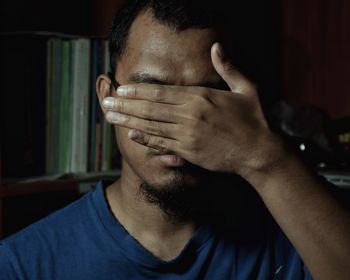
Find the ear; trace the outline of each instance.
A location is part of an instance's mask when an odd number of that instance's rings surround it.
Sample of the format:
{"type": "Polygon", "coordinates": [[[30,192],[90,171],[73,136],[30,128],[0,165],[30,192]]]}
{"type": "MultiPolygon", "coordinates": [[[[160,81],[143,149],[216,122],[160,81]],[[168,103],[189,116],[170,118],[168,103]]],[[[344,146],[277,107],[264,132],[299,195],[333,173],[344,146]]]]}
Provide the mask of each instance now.
{"type": "Polygon", "coordinates": [[[102,74],[103,75],[99,75],[96,82],[96,90],[101,108],[104,114],[106,114],[107,111],[102,105],[103,100],[107,97],[112,96],[112,95],[115,90],[116,89],[112,86],[110,78],[106,75],[102,74]]]}

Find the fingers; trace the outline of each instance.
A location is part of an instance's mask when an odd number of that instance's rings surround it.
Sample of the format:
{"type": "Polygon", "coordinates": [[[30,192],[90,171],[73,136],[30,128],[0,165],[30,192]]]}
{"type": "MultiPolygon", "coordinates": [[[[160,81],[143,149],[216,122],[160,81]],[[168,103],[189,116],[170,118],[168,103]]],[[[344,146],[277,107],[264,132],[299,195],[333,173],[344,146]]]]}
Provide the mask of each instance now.
{"type": "Polygon", "coordinates": [[[174,152],[178,150],[179,144],[177,140],[166,138],[148,134],[138,130],[133,129],[128,132],[128,137],[134,141],[140,144],[157,150],[162,152],[169,151],[174,152]]]}
{"type": "Polygon", "coordinates": [[[184,103],[182,101],[185,94],[184,89],[176,86],[166,86],[151,84],[144,84],[140,83],[140,84],[125,85],[117,87],[117,96],[121,97],[125,97],[129,99],[137,99],[148,100],[154,102],[160,103],[175,104],[180,105],[184,103]]]}
{"type": "Polygon", "coordinates": [[[152,102],[145,100],[139,100],[120,98],[107,97],[103,101],[103,106],[108,110],[119,112],[145,119],[152,120],[156,120],[166,122],[174,123],[178,122],[181,114],[181,108],[175,108],[176,105],[165,104],[161,104],[152,102]]]}
{"type": "Polygon", "coordinates": [[[132,129],[137,129],[150,134],[168,138],[176,139],[176,136],[179,136],[181,132],[180,125],[172,123],[167,123],[156,121],[141,119],[133,116],[122,114],[115,112],[110,111],[106,113],[106,118],[108,122],[132,129]]]}
{"type": "Polygon", "coordinates": [[[219,43],[215,43],[211,49],[211,56],[213,65],[215,69],[218,73],[226,82],[229,86],[232,92],[250,95],[256,92],[254,84],[251,82],[230,63],[225,56],[223,49],[219,43]]]}

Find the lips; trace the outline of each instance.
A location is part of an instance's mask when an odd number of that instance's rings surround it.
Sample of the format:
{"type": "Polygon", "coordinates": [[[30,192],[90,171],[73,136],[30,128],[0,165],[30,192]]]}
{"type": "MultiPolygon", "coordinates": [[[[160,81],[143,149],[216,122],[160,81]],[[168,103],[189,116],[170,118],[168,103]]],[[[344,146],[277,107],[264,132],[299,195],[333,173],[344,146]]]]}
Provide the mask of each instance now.
{"type": "Polygon", "coordinates": [[[173,154],[159,153],[157,155],[156,153],[156,158],[163,164],[168,167],[179,167],[185,165],[186,163],[185,159],[173,154]]]}

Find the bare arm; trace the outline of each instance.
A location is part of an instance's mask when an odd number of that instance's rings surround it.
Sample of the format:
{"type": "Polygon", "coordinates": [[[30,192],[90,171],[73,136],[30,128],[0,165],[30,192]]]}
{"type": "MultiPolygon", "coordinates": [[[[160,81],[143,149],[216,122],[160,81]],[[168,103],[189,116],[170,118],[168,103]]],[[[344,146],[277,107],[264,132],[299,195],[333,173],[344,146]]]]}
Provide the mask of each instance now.
{"type": "Polygon", "coordinates": [[[330,194],[326,189],[322,181],[307,170],[303,163],[292,154],[287,154],[280,162],[271,169],[251,174],[248,180],[256,189],[271,213],[280,226],[297,250],[308,268],[315,279],[349,279],[350,271],[350,215],[330,194]]]}

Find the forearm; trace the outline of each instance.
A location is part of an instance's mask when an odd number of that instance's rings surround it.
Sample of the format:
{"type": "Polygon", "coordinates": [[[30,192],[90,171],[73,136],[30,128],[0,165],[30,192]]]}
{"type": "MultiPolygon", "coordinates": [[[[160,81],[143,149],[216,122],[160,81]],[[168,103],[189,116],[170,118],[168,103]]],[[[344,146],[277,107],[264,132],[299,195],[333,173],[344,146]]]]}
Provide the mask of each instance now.
{"type": "Polygon", "coordinates": [[[307,170],[301,161],[296,158],[293,154],[288,153],[282,161],[267,172],[258,172],[247,179],[256,189],[271,213],[297,250],[306,265],[315,279],[348,279],[350,272],[350,215],[328,192],[322,182],[307,170]]]}

